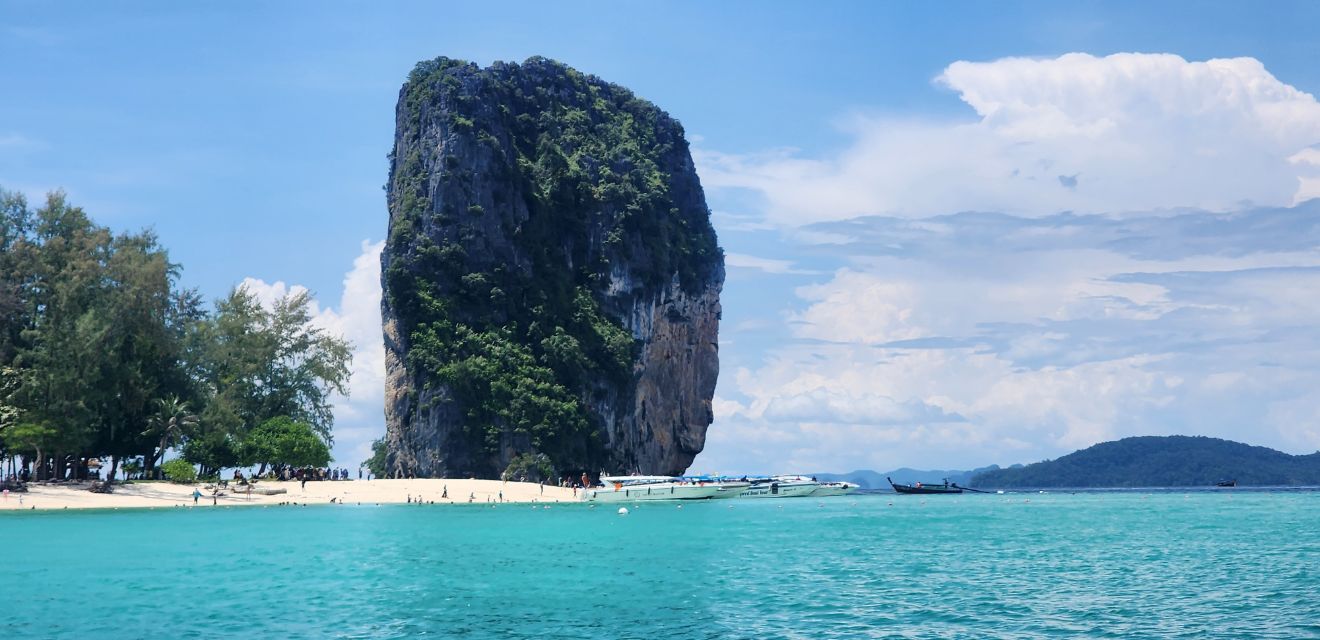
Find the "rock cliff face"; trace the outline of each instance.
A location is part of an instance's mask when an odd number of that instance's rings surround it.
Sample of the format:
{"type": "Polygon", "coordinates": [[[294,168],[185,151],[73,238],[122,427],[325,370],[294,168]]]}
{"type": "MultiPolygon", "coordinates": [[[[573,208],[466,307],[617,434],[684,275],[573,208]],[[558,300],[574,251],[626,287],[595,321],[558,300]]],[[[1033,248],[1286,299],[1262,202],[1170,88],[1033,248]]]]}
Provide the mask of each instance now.
{"type": "Polygon", "coordinates": [[[483,67],[442,57],[418,65],[400,91],[388,194],[390,236],[382,256],[383,312],[387,365],[386,412],[389,464],[394,475],[494,477],[513,467],[573,475],[600,471],[681,474],[703,447],[718,370],[717,333],[725,268],[680,123],[627,90],[542,58],[483,67]]]}

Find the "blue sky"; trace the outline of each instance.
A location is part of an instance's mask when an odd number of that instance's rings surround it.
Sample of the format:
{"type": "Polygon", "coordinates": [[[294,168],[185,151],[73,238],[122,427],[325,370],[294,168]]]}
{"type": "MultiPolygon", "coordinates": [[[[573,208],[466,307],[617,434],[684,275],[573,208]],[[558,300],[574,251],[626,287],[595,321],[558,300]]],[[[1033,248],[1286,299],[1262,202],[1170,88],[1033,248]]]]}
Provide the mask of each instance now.
{"type": "Polygon", "coordinates": [[[1204,433],[1300,452],[1320,449],[1320,304],[1313,301],[1320,274],[1320,203],[1320,109],[1312,96],[1320,89],[1319,5],[1308,3],[1020,3],[507,3],[495,6],[424,3],[0,3],[0,185],[36,197],[61,187],[99,221],[119,229],[155,228],[184,270],[184,283],[216,298],[244,280],[265,296],[303,285],[317,294],[323,324],[358,343],[353,396],[339,403],[336,458],[355,465],[382,427],[374,255],[385,232],[384,183],[397,89],[413,63],[440,55],[490,62],[544,55],[632,88],[685,123],[729,264],[715,424],[695,470],[722,472],[968,466],[1031,461],[1125,434],[1204,433]]]}

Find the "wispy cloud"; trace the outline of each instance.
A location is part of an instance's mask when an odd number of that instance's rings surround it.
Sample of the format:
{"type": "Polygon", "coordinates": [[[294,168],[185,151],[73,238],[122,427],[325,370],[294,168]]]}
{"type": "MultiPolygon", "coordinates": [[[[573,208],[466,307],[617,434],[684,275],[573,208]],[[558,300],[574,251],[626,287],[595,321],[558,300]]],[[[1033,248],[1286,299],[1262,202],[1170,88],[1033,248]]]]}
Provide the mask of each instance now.
{"type": "Polygon", "coordinates": [[[43,147],[45,145],[39,141],[18,133],[9,132],[11,133],[0,133],[0,149],[31,149],[43,147]]]}
{"type": "Polygon", "coordinates": [[[818,275],[822,272],[797,268],[793,261],[764,258],[736,253],[726,253],[725,258],[725,265],[730,268],[755,270],[773,274],[818,275]]]}
{"type": "Polygon", "coordinates": [[[48,47],[59,45],[65,41],[64,36],[54,29],[43,27],[11,25],[0,28],[0,31],[14,42],[37,46],[48,47]]]}

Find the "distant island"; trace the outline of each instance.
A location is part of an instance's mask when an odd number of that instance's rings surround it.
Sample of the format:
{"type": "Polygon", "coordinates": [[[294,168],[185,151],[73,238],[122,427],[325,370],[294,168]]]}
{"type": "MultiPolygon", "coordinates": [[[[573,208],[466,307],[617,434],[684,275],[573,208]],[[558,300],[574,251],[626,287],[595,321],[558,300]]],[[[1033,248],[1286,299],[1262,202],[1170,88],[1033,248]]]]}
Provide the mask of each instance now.
{"type": "Polygon", "coordinates": [[[987,488],[1112,487],[1161,487],[1212,486],[1221,481],[1236,480],[1239,485],[1258,486],[1320,485],[1320,452],[1307,455],[1292,455],[1268,448],[1203,436],[1142,436],[1101,443],[1059,458],[1013,468],[985,470],[970,479],[971,486],[987,488]]]}

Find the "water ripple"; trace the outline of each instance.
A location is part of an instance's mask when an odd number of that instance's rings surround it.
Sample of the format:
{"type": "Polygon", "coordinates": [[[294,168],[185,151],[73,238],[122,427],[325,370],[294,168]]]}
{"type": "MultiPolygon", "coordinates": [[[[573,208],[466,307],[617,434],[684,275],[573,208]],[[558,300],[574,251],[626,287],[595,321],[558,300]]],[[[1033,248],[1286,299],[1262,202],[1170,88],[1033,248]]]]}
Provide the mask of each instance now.
{"type": "Polygon", "coordinates": [[[146,628],[185,638],[257,637],[270,634],[348,638],[737,638],[758,639],[1052,637],[1273,638],[1320,637],[1320,564],[1320,494],[1087,494],[906,499],[884,495],[817,501],[798,500],[672,505],[641,505],[625,518],[606,510],[569,506],[551,511],[510,508],[388,506],[154,511],[0,516],[0,533],[11,550],[0,583],[0,637],[140,637],[146,628]]]}

